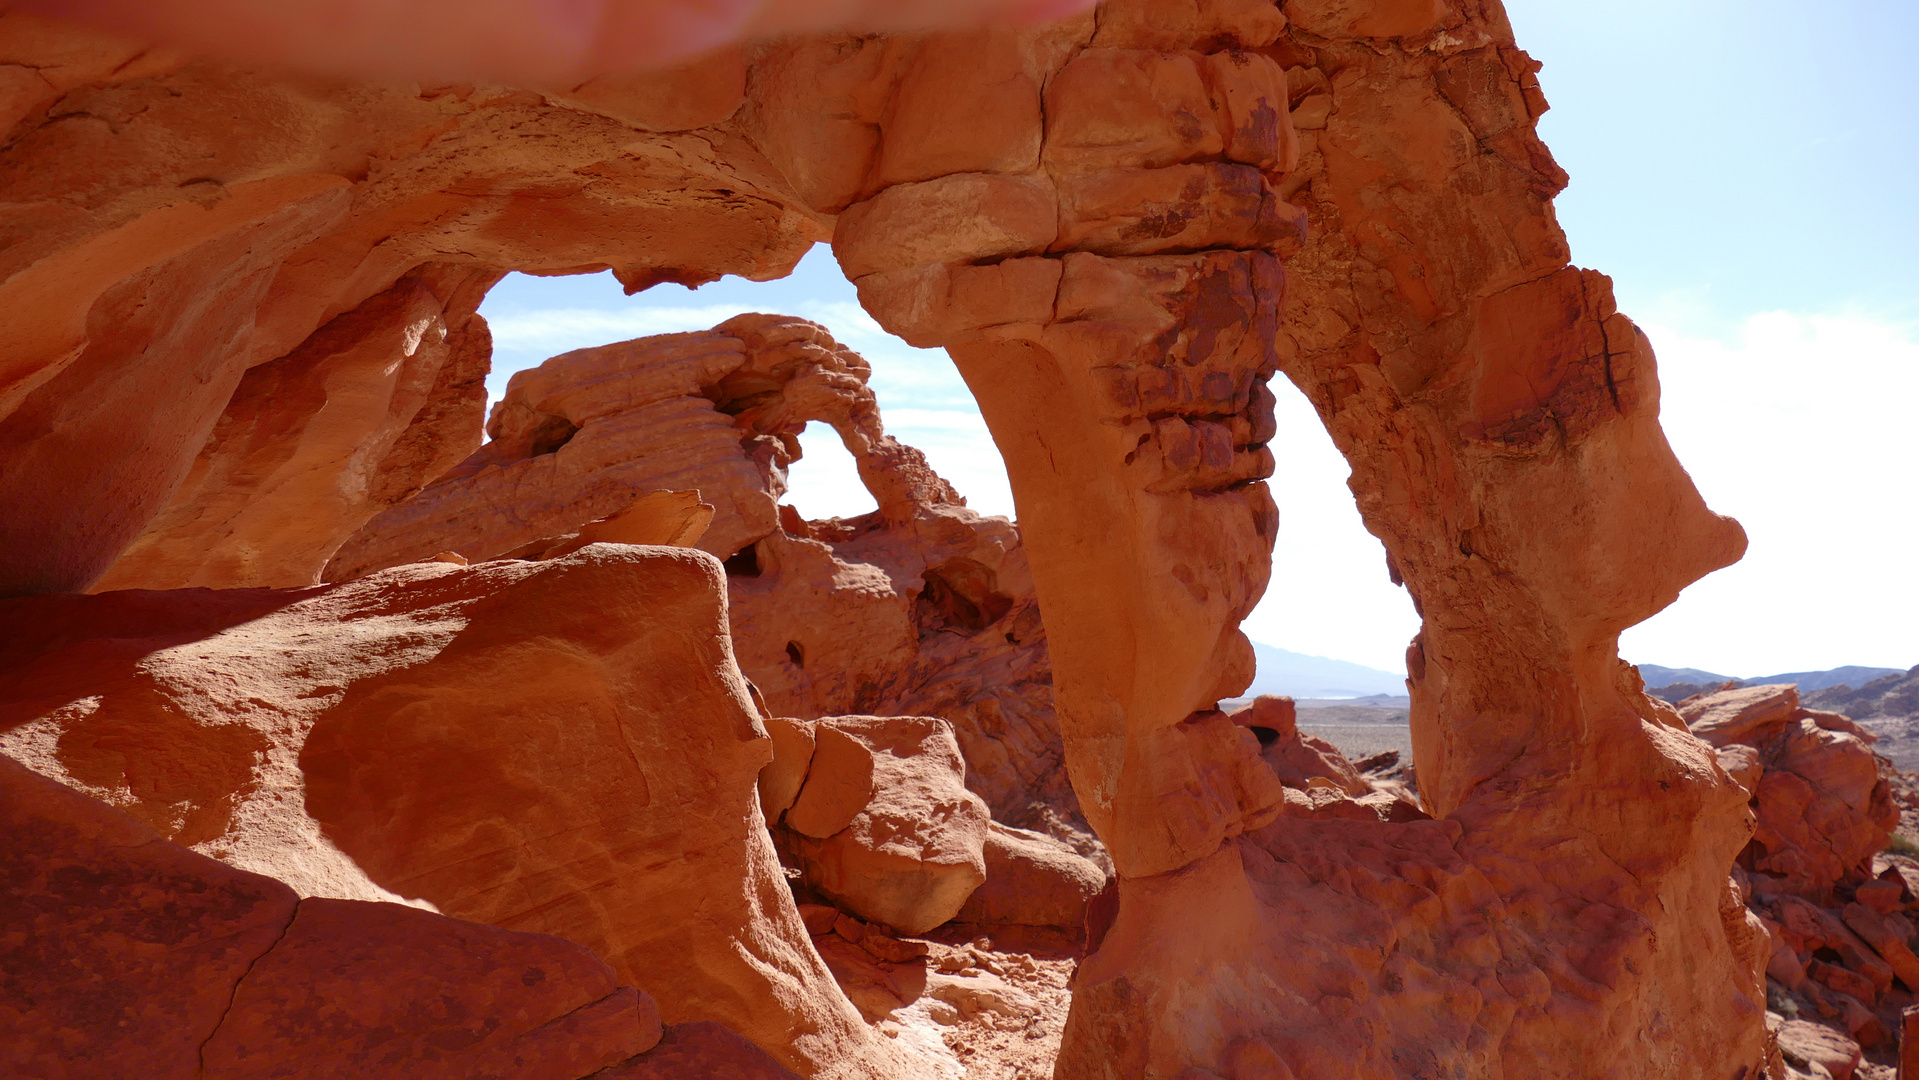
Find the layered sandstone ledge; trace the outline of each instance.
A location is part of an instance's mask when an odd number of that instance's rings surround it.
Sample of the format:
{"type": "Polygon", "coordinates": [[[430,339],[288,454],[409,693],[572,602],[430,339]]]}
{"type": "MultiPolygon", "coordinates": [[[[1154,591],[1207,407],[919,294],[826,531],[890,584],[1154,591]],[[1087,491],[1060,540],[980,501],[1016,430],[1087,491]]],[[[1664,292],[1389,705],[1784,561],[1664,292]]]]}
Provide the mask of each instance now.
{"type": "MultiPolygon", "coordinates": [[[[422,882],[524,856],[447,775],[355,749],[396,729],[489,770],[526,749],[506,738],[464,744],[508,699],[560,732],[613,722],[622,735],[577,743],[523,780],[544,801],[650,806],[631,792],[596,803],[593,785],[647,770],[631,733],[699,714],[727,748],[672,780],[695,785],[674,811],[708,819],[720,907],[667,905],[727,941],[759,990],[708,994],[712,972],[670,971],[644,986],[673,1020],[677,993],[809,1073],[917,1068],[831,992],[773,860],[753,791],[766,743],[721,621],[718,564],[683,551],[586,549],[549,563],[405,566],[307,594],[348,539],[478,449],[479,297],[499,273],[613,270],[629,286],[784,274],[810,244],[828,238],[873,317],[912,343],[948,347],[1007,461],[1045,640],[1064,767],[1118,874],[1116,911],[1079,970],[1056,1076],[1755,1075],[1764,1068],[1766,931],[1727,875],[1753,828],[1747,793],[1615,655],[1618,634],[1742,551],[1739,527],[1709,512],[1660,434],[1654,356],[1597,273],[1572,268],[1549,202],[1565,181],[1532,130],[1545,102],[1496,0],[1115,0],[1082,18],[1031,31],[784,39],[713,57],[671,79],[602,80],[572,88],[344,86],[187,62],[12,14],[0,15],[7,141],[0,151],[0,312],[0,586],[28,643],[8,674],[25,693],[65,668],[44,660],[40,624],[130,606],[75,641],[113,661],[58,702],[61,724],[88,724],[87,700],[161,712],[174,690],[233,704],[216,767],[123,752],[142,805],[205,780],[218,795],[154,820],[218,844],[299,757],[399,771],[330,805],[316,786],[233,859],[399,799],[438,825],[395,835],[476,845],[477,863],[394,848],[273,871],[422,882]],[[1251,649],[1236,627],[1264,590],[1275,532],[1270,377],[1282,372],[1307,394],[1350,462],[1358,506],[1425,620],[1408,656],[1421,816],[1342,816],[1288,794],[1253,733],[1216,711],[1251,679],[1251,649]],[[329,701],[386,672],[436,687],[421,706],[384,698],[357,736],[312,748],[329,701]],[[433,637],[594,670],[532,702],[543,676],[401,657],[433,637]],[[206,616],[160,644],[114,627],[145,607],[206,616]],[[267,603],[272,651],[219,629],[220,611],[267,603]],[[687,576],[686,604],[579,617],[687,576]],[[683,651],[640,677],[604,658],[670,644],[683,651]],[[200,686],[199,642],[219,643],[233,676],[200,686]],[[558,592],[493,625],[463,611],[558,592]],[[39,596],[138,584],[188,592],[39,596]],[[138,661],[177,658],[171,685],[138,661]]],[[[442,910],[486,920],[535,911],[625,973],[653,933],[579,882],[564,904],[452,889],[442,910]]],[[[545,882],[594,866],[642,891],[681,880],[628,845],[684,823],[641,815],[555,836],[586,847],[545,882]]],[[[887,525],[905,529],[939,499],[906,499],[887,525]]],[[[530,449],[565,433],[542,422],[511,429],[530,449]]],[[[707,410],[752,393],[699,385],[707,410]]],[[[55,740],[51,759],[112,743],[55,740]]]]}

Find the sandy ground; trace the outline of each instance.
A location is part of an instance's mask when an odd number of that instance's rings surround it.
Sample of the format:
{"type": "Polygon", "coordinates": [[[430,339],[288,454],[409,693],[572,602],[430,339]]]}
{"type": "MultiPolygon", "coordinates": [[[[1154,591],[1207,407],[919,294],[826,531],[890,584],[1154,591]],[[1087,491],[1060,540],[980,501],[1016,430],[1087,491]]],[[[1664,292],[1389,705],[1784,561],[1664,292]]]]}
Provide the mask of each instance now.
{"type": "Polygon", "coordinates": [[[947,1080],[1048,1080],[1052,1075],[1070,1002],[1069,981],[1082,952],[1078,933],[1035,927],[946,924],[924,937],[903,937],[816,904],[800,905],[816,947],[846,994],[876,1030],[909,1046],[947,1080]]]}
{"type": "Polygon", "coordinates": [[[1406,707],[1381,707],[1317,701],[1300,701],[1298,705],[1298,724],[1300,731],[1329,741],[1351,760],[1357,760],[1390,750],[1397,750],[1405,761],[1410,761],[1410,738],[1406,707]]]}
{"type": "Polygon", "coordinates": [[[1907,772],[1919,772],[1919,717],[1877,718],[1860,721],[1861,726],[1878,735],[1880,739],[1873,747],[1874,751],[1890,759],[1900,769],[1907,772]]]}

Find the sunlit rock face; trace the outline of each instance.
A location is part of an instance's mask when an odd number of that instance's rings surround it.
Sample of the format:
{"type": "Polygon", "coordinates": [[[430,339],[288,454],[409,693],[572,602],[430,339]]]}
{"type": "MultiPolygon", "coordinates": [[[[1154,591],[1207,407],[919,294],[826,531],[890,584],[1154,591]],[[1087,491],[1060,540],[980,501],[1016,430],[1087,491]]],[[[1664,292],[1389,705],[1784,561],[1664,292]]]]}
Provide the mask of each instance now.
{"type": "Polygon", "coordinates": [[[558,560],[403,566],[350,583],[297,590],[185,590],[29,597],[0,602],[0,751],[116,808],[168,841],[280,881],[304,897],[409,903],[503,929],[561,935],[598,953],[626,985],[650,987],[668,1024],[718,1020],[808,1074],[861,1075],[862,1068],[910,1067],[859,1020],[807,941],[760,815],[755,779],[773,751],[730,653],[722,570],[709,555],[677,548],[595,545],[558,560]]]}
{"type": "Polygon", "coordinates": [[[385,1078],[508,1074],[578,1077],[639,1060],[662,1041],[658,1007],[642,993],[619,985],[612,971],[586,948],[560,939],[478,925],[391,903],[300,897],[283,883],[238,869],[168,842],[136,820],[8,760],[0,759],[0,813],[10,838],[0,868],[8,887],[0,907],[14,931],[3,948],[9,977],[0,997],[10,1011],[43,1021],[8,1033],[0,1061],[15,1076],[139,1075],[160,1077],[255,1076],[297,1063],[315,1073],[385,1078]]]}
{"type": "Polygon", "coordinates": [[[524,555],[529,545],[631,507],[644,493],[692,490],[711,508],[712,520],[693,543],[725,561],[736,659],[773,715],[803,719],[856,714],[941,716],[953,724],[968,766],[965,779],[1003,821],[1051,829],[1090,845],[1066,775],[1052,700],[1046,641],[1020,531],[1010,520],[973,512],[916,450],[885,434],[866,361],[817,324],[788,316],[749,313],[702,332],[654,336],[566,353],[516,375],[488,423],[492,440],[418,494],[374,518],[341,545],[325,573],[340,580],[450,552],[472,561],[524,555]],[[831,426],[878,507],[861,517],[808,522],[779,503],[808,422],[831,426]]]}
{"type": "MultiPolygon", "coordinates": [[[[1495,0],[1119,0],[1053,27],[960,34],[789,38],[714,57],[680,78],[552,89],[327,85],[168,59],[12,14],[0,16],[0,48],[34,76],[5,83],[12,128],[0,156],[0,307],[8,326],[0,357],[0,594],[62,593],[115,584],[303,586],[317,579],[344,541],[476,446],[474,298],[497,273],[614,270],[628,286],[784,274],[811,243],[828,238],[873,317],[914,344],[946,346],[976,395],[1009,469],[1020,525],[1017,550],[966,518],[958,556],[993,572],[1004,597],[1031,574],[1066,771],[1118,874],[1117,907],[1081,968],[1057,1076],[1748,1076],[1762,1069],[1765,935],[1727,879],[1753,828],[1744,790],[1616,656],[1617,636],[1744,548],[1737,525],[1708,511],[1660,434],[1655,359],[1598,274],[1572,267],[1549,201],[1565,180],[1533,132],[1545,102],[1495,0]],[[1349,460],[1360,510],[1425,619],[1409,654],[1417,783],[1428,819],[1326,819],[1292,799],[1250,733],[1215,710],[1249,685],[1252,651],[1237,626],[1263,592],[1280,515],[1270,496],[1273,374],[1302,388],[1349,460]]],[[[783,628],[740,650],[740,668],[816,714],[871,712],[803,672],[807,641],[783,628]]],[[[859,536],[771,526],[752,541],[760,567],[849,564],[859,536]]],[[[916,529],[943,504],[922,493],[878,498],[887,529],[916,529]]],[[[726,931],[750,936],[790,919],[777,889],[726,931]]],[[[739,627],[779,626],[779,604],[738,585],[739,627]]],[[[868,485],[922,483],[903,455],[877,461],[868,485]]],[[[750,798],[753,778],[739,769],[702,799],[750,798]]],[[[977,611],[979,574],[940,574],[977,611]]],[[[864,1055],[863,1027],[832,1036],[864,1055]]]]}

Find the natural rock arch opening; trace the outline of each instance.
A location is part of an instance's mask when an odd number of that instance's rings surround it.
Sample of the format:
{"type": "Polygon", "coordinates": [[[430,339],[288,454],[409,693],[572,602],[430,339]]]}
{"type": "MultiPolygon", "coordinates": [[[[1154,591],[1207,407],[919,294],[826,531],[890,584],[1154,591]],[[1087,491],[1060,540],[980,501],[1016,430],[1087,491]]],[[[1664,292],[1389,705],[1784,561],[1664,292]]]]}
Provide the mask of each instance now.
{"type": "MultiPolygon", "coordinates": [[[[497,87],[331,87],[94,49],[25,99],[0,179],[14,204],[42,208],[30,240],[1,252],[0,310],[21,314],[0,368],[0,487],[7,596],[128,583],[306,585],[329,562],[320,544],[283,545],[288,516],[331,522],[306,537],[332,536],[436,476],[471,449],[478,297],[504,267],[558,273],[610,267],[626,285],[780,275],[827,237],[870,313],[906,341],[948,347],[1005,452],[1050,655],[1066,768],[1119,873],[1117,915],[1077,976],[1058,1077],[1463,1072],[1547,1073],[1559,1061],[1632,1073],[1757,1067],[1765,1046],[1760,941],[1726,875],[1745,838],[1744,794],[1616,658],[1616,635],[1740,552],[1738,527],[1709,513],[1660,436],[1652,353],[1597,274],[1571,268],[1549,202],[1564,180],[1532,132],[1544,101],[1497,5],[1111,1],[1096,15],[1029,32],[782,40],[705,63],[676,84],[604,84],[556,94],[497,87]],[[1276,519],[1268,490],[1273,373],[1303,390],[1353,467],[1359,504],[1426,619],[1409,661],[1421,796],[1436,819],[1370,820],[1292,796],[1216,706],[1252,676],[1240,623],[1265,584],[1276,519]],[[57,121],[50,111],[74,87],[121,127],[57,121]]],[[[799,1066],[829,1076],[896,1056],[845,1009],[807,1016],[811,998],[776,1016],[743,1016],[799,1066]]],[[[761,333],[812,332],[759,325],[709,331],[673,361],[726,367],[761,333]]],[[[508,447],[533,469],[582,453],[595,425],[541,408],[579,430],[508,447]]],[[[916,521],[927,479],[900,468],[880,510],[916,521]]],[[[754,724],[735,670],[704,661],[747,744],[754,724]]],[[[778,954],[797,919],[773,891],[756,941],[778,954]]],[[[718,568],[670,558],[715,618],[718,568]]]]}
{"type": "Polygon", "coordinates": [[[810,421],[799,438],[804,452],[788,467],[785,503],[805,518],[853,518],[878,510],[878,503],[861,481],[856,461],[830,427],[818,421],[810,421]]]}
{"type": "MultiPolygon", "coordinates": [[[[1329,657],[1404,676],[1404,650],[1419,629],[1419,618],[1402,583],[1394,581],[1380,539],[1368,531],[1349,482],[1351,466],[1335,444],[1308,398],[1286,379],[1270,383],[1275,398],[1274,475],[1269,481],[1280,516],[1271,579],[1259,605],[1242,625],[1254,642],[1316,657],[1329,657]]],[[[1405,694],[1403,685],[1343,685],[1336,676],[1324,676],[1316,682],[1358,696],[1375,693],[1405,694]]]]}

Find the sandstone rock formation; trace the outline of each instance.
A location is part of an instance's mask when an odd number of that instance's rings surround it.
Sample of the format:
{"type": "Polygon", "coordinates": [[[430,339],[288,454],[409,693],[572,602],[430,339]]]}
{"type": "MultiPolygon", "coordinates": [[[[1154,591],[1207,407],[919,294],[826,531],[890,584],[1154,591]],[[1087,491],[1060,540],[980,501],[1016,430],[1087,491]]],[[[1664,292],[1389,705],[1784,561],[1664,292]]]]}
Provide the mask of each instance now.
{"type": "MultiPolygon", "coordinates": [[[[1262,695],[1226,716],[1229,721],[1249,730],[1260,743],[1260,757],[1285,789],[1289,810],[1318,818],[1344,818],[1363,821],[1405,822],[1431,819],[1407,783],[1385,774],[1364,773],[1330,742],[1298,731],[1296,704],[1288,697],[1262,695]]],[[[1397,753],[1389,753],[1390,762],[1397,763],[1397,753]]]]}
{"type": "Polygon", "coordinates": [[[1089,904],[1107,885],[1107,873],[1058,840],[1042,833],[1010,827],[994,822],[984,843],[985,882],[974,890],[956,916],[959,921],[978,924],[1012,924],[1079,929],[1085,920],[1089,904]]]}
{"type": "MultiPolygon", "coordinates": [[[[318,80],[281,80],[153,52],[11,12],[0,18],[0,54],[17,67],[44,73],[7,92],[5,116],[13,122],[0,167],[0,207],[15,238],[0,261],[9,332],[0,371],[0,501],[9,507],[0,529],[9,557],[0,595],[88,587],[164,512],[162,548],[184,549],[186,523],[165,508],[192,473],[249,369],[290,357],[316,332],[429,266],[486,274],[503,271],[568,272],[613,267],[629,287],[737,273],[762,278],[783,274],[826,228],[742,135],[676,135],[718,121],[740,108],[745,78],[736,56],[684,74],[677,85],[718,87],[696,102],[647,81],[577,97],[493,86],[357,86],[318,80]]],[[[357,425],[303,422],[337,392],[336,408],[363,414],[358,430],[406,446],[433,442],[440,417],[474,399],[463,378],[449,377],[407,421],[401,402],[426,374],[410,372],[386,411],[364,400],[387,389],[345,378],[331,389],[307,379],[306,400],[258,419],[243,410],[227,424],[235,436],[261,423],[334,441],[353,437],[357,425]]],[[[198,469],[209,498],[267,464],[229,444],[198,469]]],[[[259,535],[215,525],[198,562],[294,566],[295,559],[258,548],[223,557],[213,546],[259,535]]],[[[373,473],[338,441],[308,458],[373,473]]],[[[327,543],[296,536],[302,559],[327,543]]],[[[447,323],[451,353],[460,310],[447,323]]]]}
{"type": "Polygon", "coordinates": [[[1741,861],[1761,893],[1788,893],[1830,906],[1837,888],[1857,886],[1872,876],[1872,857],[1883,850],[1900,817],[1885,776],[1889,768],[1868,748],[1877,738],[1842,715],[1800,708],[1797,690],[1791,684],[1734,689],[1688,699],[1679,706],[1693,733],[1714,747],[1721,767],[1750,795],[1757,828],[1741,861]]]}
{"type": "MultiPolygon", "coordinates": [[[[534,561],[558,558],[595,543],[614,543],[649,546],[693,547],[703,536],[713,520],[716,508],[702,501],[697,490],[684,491],[656,490],[636,497],[624,510],[580,526],[577,530],[554,537],[545,537],[508,552],[506,557],[534,561]]],[[[432,560],[468,565],[472,562],[458,552],[438,552],[432,560]]]]}
{"type": "Polygon", "coordinates": [[[376,513],[416,492],[474,450],[492,344],[484,320],[474,310],[500,274],[468,267],[428,265],[323,326],[286,356],[248,369],[186,477],[167,506],[96,584],[95,589],[314,585],[334,547],[376,513]]]}
{"type": "Polygon", "coordinates": [[[1072,967],[1082,953],[1060,931],[1025,927],[984,927],[956,922],[925,938],[900,937],[825,905],[802,904],[800,909],[817,948],[848,995],[877,1027],[897,1039],[922,1047],[925,1056],[941,1063],[952,1076],[1044,1076],[1052,1067],[1068,1009],[1067,988],[1072,967]]]}
{"type": "MultiPolygon", "coordinates": [[[[1056,1076],[1757,1075],[1770,1055],[1763,1015],[1767,934],[1727,875],[1751,827],[1745,791],[1616,656],[1618,634],[1742,551],[1738,526],[1709,512],[1661,436],[1653,352],[1594,272],[1572,268],[1549,202],[1565,180],[1533,132],[1545,100],[1496,0],[1109,0],[1097,13],[1029,31],[785,38],[708,61],[682,76],[545,91],[483,86],[362,86],[284,78],[152,54],[12,14],[0,15],[10,133],[0,151],[0,312],[0,596],[84,590],[129,557],[121,582],[240,584],[237,573],[307,574],[354,522],[428,477],[471,393],[455,355],[480,339],[456,280],[612,268],[628,286],[781,274],[810,242],[828,238],[873,317],[911,342],[949,348],[1006,458],[1022,527],[1017,548],[927,498],[879,499],[888,532],[951,530],[960,551],[872,582],[885,607],[932,594],[930,621],[967,629],[977,686],[1020,668],[1017,604],[1027,574],[1041,610],[1066,771],[1118,874],[1116,915],[1080,968],[1056,1076]],[[1425,620],[1408,658],[1422,818],[1368,817],[1344,791],[1289,789],[1218,703],[1248,686],[1252,651],[1236,627],[1265,587],[1278,516],[1266,487],[1276,371],[1307,393],[1350,464],[1360,511],[1425,620]]],[[[717,592],[642,644],[697,641],[714,653],[636,667],[596,585],[554,590],[498,637],[458,599],[459,582],[557,582],[635,557],[593,547],[551,563],[412,566],[318,592],[132,593],[16,601],[9,626],[53,627],[110,608],[176,633],[148,664],[123,628],[94,630],[60,662],[9,669],[33,700],[7,749],[139,810],[171,837],[209,845],[238,826],[232,862],[272,848],[282,876],[411,890],[453,914],[514,913],[601,951],[620,974],[668,951],[581,892],[606,833],[537,832],[587,860],[528,867],[507,823],[695,807],[720,835],[697,851],[732,868],[723,909],[672,899],[756,992],[723,996],[697,963],[652,986],[667,1017],[695,998],[807,1072],[887,1053],[817,973],[757,828],[751,757],[766,750],[716,624],[717,592]],[[689,770],[679,746],[643,743],[676,768],[660,782],[614,738],[561,743],[535,772],[497,703],[552,717],[529,687],[630,734],[626,715],[709,717],[710,759],[689,770]],[[607,691],[595,705],[508,661],[525,653],[607,691]],[[303,811],[264,805],[301,767],[318,770],[303,811]],[[445,759],[503,778],[491,788],[406,762],[445,759]],[[344,646],[338,628],[290,639],[321,608],[371,644],[344,646]],[[181,674],[198,641],[232,683],[181,674]],[[509,794],[531,819],[474,804],[509,794]],[[406,753],[371,754],[390,724],[406,753]]],[[[754,566],[821,581],[865,533],[782,526],[754,543],[754,566]]],[[[777,698],[804,690],[823,714],[935,714],[982,731],[943,707],[824,706],[791,631],[742,665],[777,698]]],[[[927,483],[902,456],[868,482],[927,483]]]]}
{"type": "Polygon", "coordinates": [[[759,774],[762,809],[803,888],[852,914],[910,934],[923,934],[955,918],[966,923],[1032,925],[1077,929],[1084,923],[1088,903],[1106,884],[1106,872],[1054,837],[989,821],[983,801],[965,789],[966,767],[948,721],[914,717],[832,717],[814,721],[768,718],[775,758],[759,774]]]}
{"type": "MultiPolygon", "coordinates": [[[[1543,100],[1498,6],[1287,4],[1284,20],[1260,3],[1191,9],[1109,2],[1095,21],[1009,47],[1007,69],[1046,87],[1044,112],[998,108],[996,131],[1029,131],[1025,157],[1005,142],[934,160],[883,146],[901,184],[854,201],[837,221],[834,246],[876,318],[913,343],[948,345],[1006,456],[1048,634],[1059,716],[1077,792],[1120,872],[1120,919],[1081,971],[1058,1075],[1175,1075],[1183,1068],[1412,1075],[1424,1065],[1547,1073],[1546,1061],[1603,1062],[1620,1072],[1757,1069],[1763,1051],[1760,936],[1724,878],[1746,835],[1742,793],[1616,660],[1616,636],[1742,550],[1737,526],[1708,512],[1659,434],[1651,348],[1610,302],[1604,278],[1571,268],[1548,201],[1564,180],[1532,133],[1543,100]],[[1260,383],[1277,368],[1308,393],[1352,465],[1360,508],[1427,621],[1411,655],[1416,768],[1433,822],[1297,822],[1243,764],[1257,745],[1207,721],[1212,704],[1247,685],[1251,653],[1235,627],[1263,588],[1275,517],[1264,488],[1271,399],[1260,383]],[[1362,1021],[1424,983],[1369,954],[1333,959],[1311,928],[1326,910],[1374,921],[1368,941],[1486,942],[1481,977],[1431,958],[1474,1002],[1438,1026],[1362,1021]],[[1459,888],[1505,898],[1497,924],[1432,923],[1324,865],[1383,858],[1413,895],[1459,888]],[[1242,989],[1276,983],[1319,988],[1299,1000],[1242,989]],[[1220,1029],[1181,1022],[1196,1011],[1230,1020],[1220,1029]]],[[[926,115],[905,79],[888,115],[926,115]]]]}
{"type": "Polygon", "coordinates": [[[1858,1045],[1820,1025],[1805,1021],[1781,1021],[1777,1033],[1783,1063],[1793,1068],[1793,1076],[1822,1076],[1837,1080],[1850,1080],[1862,1057],[1858,1045]]]}
{"type": "Polygon", "coordinates": [[[1263,695],[1228,715],[1234,722],[1253,731],[1262,746],[1261,755],[1286,787],[1305,789],[1321,787],[1355,797],[1370,794],[1372,787],[1338,749],[1326,741],[1298,731],[1296,706],[1291,698],[1263,695]]]}
{"type": "MultiPolygon", "coordinates": [[[[699,1077],[726,1063],[710,1036],[697,1054],[685,1054],[686,1028],[672,1029],[664,1051],[658,1008],[586,949],[558,938],[496,929],[393,904],[299,897],[283,884],[169,844],[141,823],[0,756],[0,823],[10,841],[0,853],[0,952],[7,974],[0,987],[8,1037],[0,1041],[0,1068],[17,1077],[149,1076],[153,1077],[340,1076],[383,1078],[504,1076],[572,1080],[615,1068],[620,1076],[699,1077]]],[[[792,1076],[755,1048],[749,1049],[763,1076],[792,1076]]]]}
{"type": "Polygon", "coordinates": [[[918,717],[834,717],[812,722],[771,720],[789,733],[775,741],[776,760],[768,769],[784,775],[761,785],[768,822],[777,822],[808,887],[858,916],[910,934],[922,934],[953,918],[986,877],[985,847],[990,816],[984,802],[965,788],[965,766],[950,724],[941,719],[918,717]]]}
{"type": "Polygon", "coordinates": [[[1870,749],[1877,737],[1841,715],[1801,708],[1797,688],[1789,684],[1729,689],[1689,698],[1678,707],[1695,735],[1714,747],[1720,766],[1749,794],[1756,828],[1734,871],[1749,905],[1769,933],[1769,997],[1792,1002],[1799,1015],[1790,1031],[1782,1027],[1779,1039],[1789,1065],[1822,1060],[1830,1073],[1848,1073],[1859,1060],[1859,1044],[1880,1047],[1899,1029],[1899,1017],[1919,989],[1919,937],[1906,917],[1919,909],[1902,873],[1878,858],[1899,819],[1886,779],[1891,767],[1870,749]],[[1823,1036],[1813,1030],[1815,1019],[1828,1025],[1823,1036]]]}
{"type": "Polygon", "coordinates": [[[912,449],[885,435],[865,361],[811,321],[776,315],[742,315],[704,333],[657,336],[568,353],[515,376],[489,424],[494,439],[417,496],[381,514],[343,545],[326,572],[337,580],[451,551],[471,560],[529,554],[546,537],[619,510],[639,492],[679,488],[696,492],[716,508],[699,546],[728,562],[731,625],[739,662],[774,714],[804,718],[858,714],[941,716],[952,720],[969,764],[968,782],[1003,820],[1073,832],[1077,817],[1051,703],[1050,667],[1019,530],[1006,520],[978,515],[912,449]],[[808,522],[780,507],[788,465],[801,454],[798,437],[810,420],[833,426],[879,507],[856,519],[808,522]]]}
{"type": "Polygon", "coordinates": [[[677,1080],[682,1077],[726,1077],[730,1080],[793,1080],[796,1074],[782,1067],[764,1051],[722,1025],[707,1021],[670,1026],[666,1028],[659,1043],[645,1054],[595,1075],[597,1080],[677,1080]]]}
{"type": "Polygon", "coordinates": [[[808,1075],[861,1075],[866,1068],[912,1069],[867,1032],[807,942],[760,816],[753,783],[772,751],[729,653],[721,567],[707,555],[682,549],[598,545],[556,561],[409,565],[343,585],[297,590],[193,590],[36,597],[0,602],[0,751],[124,811],[164,837],[242,869],[271,871],[304,897],[421,902],[449,915],[515,930],[557,934],[594,951],[628,984],[653,988],[666,1022],[720,1021],[808,1075]]]}
{"type": "Polygon", "coordinates": [[[868,366],[813,323],[777,316],[746,315],[703,333],[667,335],[567,353],[515,375],[487,425],[492,440],[438,478],[429,490],[379,516],[344,543],[325,576],[338,581],[452,550],[475,562],[498,557],[528,543],[622,511],[639,492],[690,489],[716,508],[699,546],[724,559],[778,528],[777,502],[784,491],[785,466],[799,454],[797,437],[809,420],[828,420],[850,441],[879,436],[872,395],[863,388],[868,366]]]}
{"type": "MultiPolygon", "coordinates": [[[[739,663],[776,712],[805,717],[864,713],[937,716],[951,721],[967,764],[967,786],[985,799],[997,819],[1088,841],[1064,767],[1064,752],[1053,710],[1052,670],[1021,531],[1005,518],[982,516],[953,500],[916,502],[890,513],[884,509],[854,519],[805,522],[785,512],[779,529],[760,539],[728,565],[733,633],[739,663]]],[[[918,452],[902,446],[903,457],[919,468],[918,452]]]]}

